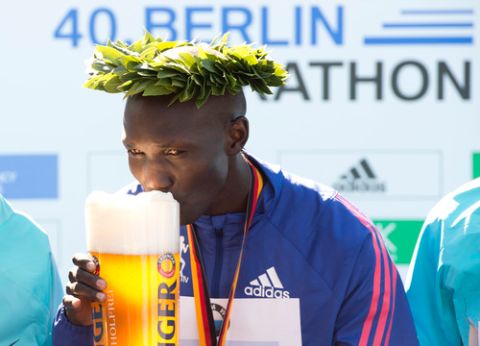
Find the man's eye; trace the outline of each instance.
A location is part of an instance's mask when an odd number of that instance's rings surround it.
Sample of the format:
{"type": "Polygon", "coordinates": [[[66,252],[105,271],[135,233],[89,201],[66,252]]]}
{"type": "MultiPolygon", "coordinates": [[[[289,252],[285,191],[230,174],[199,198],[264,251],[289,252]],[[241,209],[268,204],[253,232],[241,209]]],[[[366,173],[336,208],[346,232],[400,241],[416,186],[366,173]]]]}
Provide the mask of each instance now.
{"type": "Polygon", "coordinates": [[[164,154],[170,156],[177,156],[185,152],[185,151],[180,150],[175,148],[168,148],[164,150],[164,154]]]}
{"type": "Polygon", "coordinates": [[[130,156],[138,156],[143,155],[143,152],[139,151],[141,150],[133,149],[128,149],[127,151],[130,156]]]}

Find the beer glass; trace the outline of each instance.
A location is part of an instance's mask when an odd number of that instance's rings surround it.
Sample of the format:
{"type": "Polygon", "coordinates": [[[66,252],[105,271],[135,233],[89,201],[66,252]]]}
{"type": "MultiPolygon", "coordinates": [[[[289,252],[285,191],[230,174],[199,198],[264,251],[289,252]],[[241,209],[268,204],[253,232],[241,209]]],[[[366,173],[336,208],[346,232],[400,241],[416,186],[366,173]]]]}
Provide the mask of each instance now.
{"type": "Polygon", "coordinates": [[[179,334],[179,269],[180,265],[179,250],[179,206],[172,196],[158,191],[140,193],[136,196],[123,194],[107,194],[103,192],[94,192],[87,198],[86,209],[87,250],[94,258],[97,268],[95,273],[105,279],[108,286],[104,291],[108,298],[102,303],[93,303],[92,308],[94,343],[98,345],[138,346],[177,345],[179,334]]]}

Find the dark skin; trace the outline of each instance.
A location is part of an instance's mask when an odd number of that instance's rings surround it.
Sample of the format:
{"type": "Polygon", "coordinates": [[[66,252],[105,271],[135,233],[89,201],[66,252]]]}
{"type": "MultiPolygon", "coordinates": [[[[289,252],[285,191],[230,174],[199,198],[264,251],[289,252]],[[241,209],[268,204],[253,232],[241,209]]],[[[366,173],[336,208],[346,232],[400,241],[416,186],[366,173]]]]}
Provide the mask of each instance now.
{"type": "MultiPolygon", "coordinates": [[[[210,97],[206,104],[198,110],[193,102],[176,103],[168,108],[169,97],[132,97],[127,100],[124,116],[124,127],[125,133],[123,142],[128,152],[130,170],[146,191],[155,190],[171,192],[180,205],[180,223],[183,225],[194,222],[200,215],[219,215],[228,213],[245,211],[251,177],[249,167],[241,153],[248,138],[248,121],[245,117],[245,99],[242,93],[235,96],[210,97]]],[[[76,254],[73,259],[75,266],[69,273],[69,282],[63,302],[68,319],[74,324],[87,326],[92,324],[90,301],[105,301],[106,295],[102,292],[107,286],[105,280],[92,274],[96,267],[88,254],[76,254]]]]}

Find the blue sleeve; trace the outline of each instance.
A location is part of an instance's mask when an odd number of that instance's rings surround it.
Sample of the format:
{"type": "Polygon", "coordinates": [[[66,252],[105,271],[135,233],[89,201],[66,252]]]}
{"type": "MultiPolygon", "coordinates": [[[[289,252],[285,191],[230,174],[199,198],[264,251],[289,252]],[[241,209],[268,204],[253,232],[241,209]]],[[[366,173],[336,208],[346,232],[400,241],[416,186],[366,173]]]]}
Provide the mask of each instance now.
{"type": "Polygon", "coordinates": [[[57,306],[60,302],[61,296],[60,282],[49,244],[47,234],[42,230],[26,215],[18,212],[14,212],[6,202],[2,200],[0,194],[0,259],[3,263],[0,272],[0,345],[9,345],[14,343],[26,345],[52,346],[52,325],[57,306]]]}
{"type": "Polygon", "coordinates": [[[417,329],[419,340],[423,346],[461,345],[462,341],[456,321],[452,292],[444,289],[444,279],[448,274],[447,268],[440,263],[440,246],[443,223],[438,220],[425,224],[419,237],[409,270],[406,283],[408,297],[417,329]]]}
{"type": "Polygon", "coordinates": [[[69,322],[65,314],[64,308],[62,306],[57,312],[54,324],[53,333],[53,346],[93,346],[93,329],[89,326],[76,326],[69,322]]]}
{"type": "Polygon", "coordinates": [[[356,259],[354,269],[351,275],[346,296],[337,319],[334,341],[336,345],[404,345],[413,346],[418,345],[417,337],[410,310],[402,283],[396,268],[387,252],[380,235],[372,224],[364,224],[369,230],[368,235],[364,241],[356,259]]]}

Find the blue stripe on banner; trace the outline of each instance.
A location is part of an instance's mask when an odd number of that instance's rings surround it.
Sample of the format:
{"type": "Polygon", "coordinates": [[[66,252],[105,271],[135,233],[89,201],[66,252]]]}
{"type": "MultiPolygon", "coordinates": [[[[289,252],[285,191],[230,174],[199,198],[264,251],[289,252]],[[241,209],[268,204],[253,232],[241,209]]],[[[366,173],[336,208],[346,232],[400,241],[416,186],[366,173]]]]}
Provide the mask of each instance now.
{"type": "Polygon", "coordinates": [[[367,45],[437,45],[444,44],[467,45],[473,45],[473,36],[466,36],[464,37],[368,37],[364,38],[364,44],[367,45]]]}
{"type": "Polygon", "coordinates": [[[401,10],[401,14],[404,15],[473,15],[475,10],[471,9],[404,9],[406,10],[401,10]]]}
{"type": "Polygon", "coordinates": [[[0,155],[0,193],[10,199],[54,199],[58,198],[58,155],[0,155]]]}
{"type": "Polygon", "coordinates": [[[402,28],[429,28],[427,29],[434,28],[473,28],[474,24],[470,22],[471,23],[385,23],[383,24],[383,28],[391,29],[402,28]]]}

